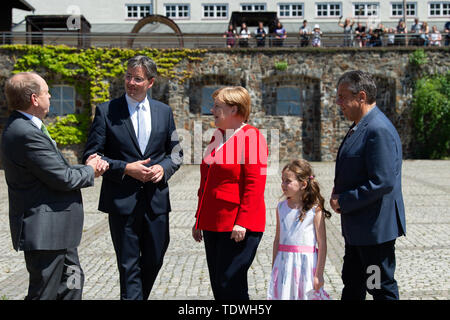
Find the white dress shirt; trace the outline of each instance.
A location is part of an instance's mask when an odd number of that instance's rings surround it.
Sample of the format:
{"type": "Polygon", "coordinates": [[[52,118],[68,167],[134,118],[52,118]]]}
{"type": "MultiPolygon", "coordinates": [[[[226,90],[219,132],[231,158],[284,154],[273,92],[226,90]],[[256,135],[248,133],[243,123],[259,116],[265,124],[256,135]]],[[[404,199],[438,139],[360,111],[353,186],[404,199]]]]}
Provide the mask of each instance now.
{"type": "Polygon", "coordinates": [[[17,111],[21,113],[31,120],[37,127],[37,128],[41,130],[42,122],[42,120],[37,117],[34,116],[25,112],[18,110],[17,111]]]}
{"type": "Polygon", "coordinates": [[[145,116],[144,118],[146,123],[146,137],[147,141],[150,137],[151,131],[151,118],[150,105],[148,100],[146,96],[143,101],[137,101],[133,99],[126,94],[125,97],[128,105],[129,115],[130,113],[130,118],[132,122],[136,136],[137,138],[138,136],[138,128],[136,108],[139,104],[143,104],[142,110],[145,116]]]}
{"type": "MultiPolygon", "coordinates": [[[[41,128],[43,124],[42,120],[35,116],[19,110],[16,110],[21,113],[29,119],[31,120],[34,125],[36,125],[37,128],[42,131],[42,128],[41,128]]],[[[52,139],[54,138],[50,138],[50,139],[55,147],[56,149],[57,145],[56,142],[52,139]]]]}

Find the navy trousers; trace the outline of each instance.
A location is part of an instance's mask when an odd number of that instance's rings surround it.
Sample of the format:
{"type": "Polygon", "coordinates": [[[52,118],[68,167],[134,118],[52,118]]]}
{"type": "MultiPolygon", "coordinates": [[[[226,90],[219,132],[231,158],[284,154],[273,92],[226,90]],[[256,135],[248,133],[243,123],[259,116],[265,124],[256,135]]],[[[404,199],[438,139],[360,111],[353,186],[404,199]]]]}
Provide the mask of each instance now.
{"type": "Polygon", "coordinates": [[[140,201],[134,212],[130,215],[109,214],[109,222],[111,235],[116,255],[120,279],[120,296],[121,300],[147,300],[159,271],[163,263],[164,256],[170,241],[169,234],[169,214],[156,215],[147,211],[143,201],[140,201]]]}
{"type": "Polygon", "coordinates": [[[354,246],[346,244],[342,274],[342,278],[344,285],[341,298],[343,300],[365,300],[366,296],[366,291],[372,295],[374,300],[398,300],[399,296],[397,283],[394,277],[395,268],[396,264],[395,259],[395,239],[384,243],[366,246],[354,246]]]}
{"type": "Polygon", "coordinates": [[[254,259],[259,244],[263,234],[262,232],[251,232],[247,231],[244,240],[236,242],[230,238],[232,232],[219,232],[203,231],[203,235],[207,261],[209,271],[212,290],[216,300],[249,300],[248,289],[247,273],[254,259]]]}

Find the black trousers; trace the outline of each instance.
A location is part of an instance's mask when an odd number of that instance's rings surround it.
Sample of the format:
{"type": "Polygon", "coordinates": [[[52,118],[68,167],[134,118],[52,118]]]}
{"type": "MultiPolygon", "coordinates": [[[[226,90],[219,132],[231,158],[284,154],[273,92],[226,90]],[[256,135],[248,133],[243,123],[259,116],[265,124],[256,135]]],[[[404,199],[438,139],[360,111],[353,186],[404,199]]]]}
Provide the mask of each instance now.
{"type": "Polygon", "coordinates": [[[240,242],[236,242],[230,238],[232,232],[219,232],[203,231],[206,255],[212,289],[215,300],[249,300],[248,289],[247,273],[254,259],[259,244],[263,234],[262,232],[246,232],[245,239],[240,242]]]}
{"type": "Polygon", "coordinates": [[[24,300],[81,300],[84,281],[84,274],[80,264],[77,249],[52,250],[40,250],[24,251],[24,255],[27,269],[29,273],[29,284],[28,293],[24,300]]]}
{"type": "Polygon", "coordinates": [[[121,300],[147,300],[149,296],[159,271],[163,263],[164,256],[170,241],[169,234],[169,218],[168,214],[157,215],[148,212],[143,204],[138,204],[134,212],[130,215],[109,214],[109,223],[112,240],[116,254],[120,280],[120,296],[121,300]]]}
{"type": "Polygon", "coordinates": [[[367,292],[372,295],[374,300],[398,300],[399,296],[397,283],[394,277],[395,268],[396,264],[395,259],[395,239],[381,244],[366,246],[353,246],[346,244],[342,274],[342,278],[344,285],[341,298],[343,300],[364,300],[367,292]]]}

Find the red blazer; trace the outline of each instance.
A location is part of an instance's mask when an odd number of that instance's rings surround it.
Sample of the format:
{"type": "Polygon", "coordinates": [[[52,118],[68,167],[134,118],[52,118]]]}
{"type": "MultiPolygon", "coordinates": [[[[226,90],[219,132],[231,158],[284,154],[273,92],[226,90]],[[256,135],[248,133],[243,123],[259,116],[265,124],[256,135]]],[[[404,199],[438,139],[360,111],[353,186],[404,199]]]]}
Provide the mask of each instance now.
{"type": "Polygon", "coordinates": [[[251,231],[258,232],[263,232],[265,228],[266,213],[264,197],[267,169],[268,148],[264,136],[254,127],[247,124],[225,142],[221,148],[223,130],[217,129],[206,151],[200,168],[201,172],[200,187],[198,191],[198,205],[196,215],[196,229],[220,232],[231,232],[234,225],[239,225],[251,231]]]}

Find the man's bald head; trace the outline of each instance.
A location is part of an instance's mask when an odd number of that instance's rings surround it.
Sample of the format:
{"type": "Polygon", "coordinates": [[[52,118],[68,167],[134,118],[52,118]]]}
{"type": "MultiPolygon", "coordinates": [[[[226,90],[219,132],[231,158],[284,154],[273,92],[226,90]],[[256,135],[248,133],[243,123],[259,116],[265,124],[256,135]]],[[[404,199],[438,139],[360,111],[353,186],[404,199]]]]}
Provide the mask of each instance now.
{"type": "Polygon", "coordinates": [[[5,93],[7,102],[10,109],[15,110],[19,110],[23,111],[28,109],[32,105],[31,98],[32,94],[40,95],[43,88],[43,82],[45,85],[45,80],[36,73],[32,72],[22,72],[12,76],[6,81],[5,88],[5,93]]]}

